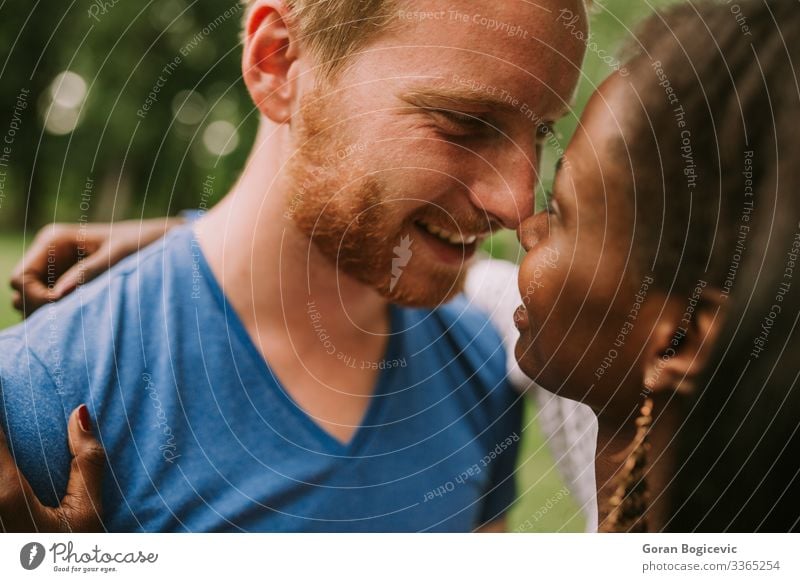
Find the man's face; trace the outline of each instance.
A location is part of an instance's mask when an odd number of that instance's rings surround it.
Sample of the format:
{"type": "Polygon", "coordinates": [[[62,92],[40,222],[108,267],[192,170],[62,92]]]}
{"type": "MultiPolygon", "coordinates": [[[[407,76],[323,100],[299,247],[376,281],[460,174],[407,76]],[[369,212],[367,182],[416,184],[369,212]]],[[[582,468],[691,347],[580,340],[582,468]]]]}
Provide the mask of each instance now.
{"type": "Polygon", "coordinates": [[[501,2],[482,0],[460,3],[444,1],[427,2],[424,11],[402,4],[389,28],[350,61],[332,83],[303,96],[301,116],[296,126],[297,152],[290,163],[291,188],[286,211],[317,246],[344,273],[370,285],[392,301],[406,305],[435,306],[460,292],[468,263],[483,240],[502,227],[514,229],[533,212],[540,148],[549,127],[566,111],[577,80],[584,48],[578,37],[584,21],[565,18],[566,11],[583,16],[582,2],[501,2]]]}

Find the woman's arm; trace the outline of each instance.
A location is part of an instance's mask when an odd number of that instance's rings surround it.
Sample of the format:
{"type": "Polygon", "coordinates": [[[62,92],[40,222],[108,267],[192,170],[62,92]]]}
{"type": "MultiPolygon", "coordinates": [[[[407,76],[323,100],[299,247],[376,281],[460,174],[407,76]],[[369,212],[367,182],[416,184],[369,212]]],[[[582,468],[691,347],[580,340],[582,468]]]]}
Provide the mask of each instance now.
{"type": "Polygon", "coordinates": [[[92,280],[123,259],[164,236],[170,230],[186,221],[182,218],[159,218],[144,220],[131,220],[108,224],[54,224],[41,229],[25,254],[13,271],[10,284],[15,291],[13,299],[14,308],[28,316],[43,305],[60,299],[72,292],[76,287],[92,280]]]}

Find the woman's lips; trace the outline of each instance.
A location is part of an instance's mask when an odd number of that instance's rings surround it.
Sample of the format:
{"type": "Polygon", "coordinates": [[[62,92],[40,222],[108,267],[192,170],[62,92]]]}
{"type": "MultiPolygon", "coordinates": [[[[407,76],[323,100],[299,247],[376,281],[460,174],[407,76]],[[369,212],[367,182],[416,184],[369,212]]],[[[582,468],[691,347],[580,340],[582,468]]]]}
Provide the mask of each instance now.
{"type": "Polygon", "coordinates": [[[524,305],[520,305],[516,310],[514,314],[514,321],[515,325],[520,332],[529,331],[530,325],[527,309],[524,305]]]}

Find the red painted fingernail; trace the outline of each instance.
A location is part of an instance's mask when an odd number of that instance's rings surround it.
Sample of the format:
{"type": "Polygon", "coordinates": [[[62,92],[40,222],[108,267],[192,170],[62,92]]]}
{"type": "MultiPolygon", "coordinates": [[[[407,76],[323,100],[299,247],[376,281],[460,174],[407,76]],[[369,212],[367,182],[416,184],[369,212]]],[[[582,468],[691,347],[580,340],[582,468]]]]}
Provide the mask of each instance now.
{"type": "Polygon", "coordinates": [[[88,407],[84,404],[79,407],[78,412],[78,418],[80,427],[83,431],[87,433],[91,433],[91,422],[88,407]]]}

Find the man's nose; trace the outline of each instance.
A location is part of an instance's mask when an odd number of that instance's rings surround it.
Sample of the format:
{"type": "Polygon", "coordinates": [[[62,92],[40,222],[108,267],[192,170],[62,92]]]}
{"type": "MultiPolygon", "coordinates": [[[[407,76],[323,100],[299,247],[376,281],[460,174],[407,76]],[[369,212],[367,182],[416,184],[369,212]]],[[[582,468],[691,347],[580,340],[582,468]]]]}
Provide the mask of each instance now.
{"type": "Polygon", "coordinates": [[[533,214],[535,203],[535,192],[538,176],[537,159],[535,150],[526,151],[516,148],[505,148],[501,155],[480,164],[481,170],[473,182],[471,193],[473,203],[488,214],[494,216],[505,228],[516,230],[525,219],[533,214]]]}

